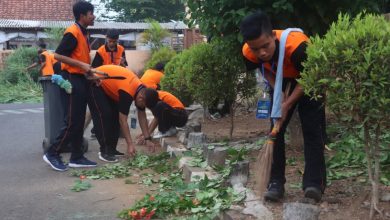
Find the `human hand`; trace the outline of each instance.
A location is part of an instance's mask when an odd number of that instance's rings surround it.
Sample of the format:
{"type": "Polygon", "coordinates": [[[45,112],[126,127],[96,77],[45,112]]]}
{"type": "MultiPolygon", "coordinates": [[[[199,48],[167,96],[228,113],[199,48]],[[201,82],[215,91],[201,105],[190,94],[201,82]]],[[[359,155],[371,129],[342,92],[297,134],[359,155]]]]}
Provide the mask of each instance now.
{"type": "Polygon", "coordinates": [[[146,146],[148,147],[150,152],[155,152],[156,150],[156,143],[154,143],[154,142],[150,140],[146,140],[145,143],[146,141],[146,146]]]}
{"type": "Polygon", "coordinates": [[[136,138],[136,144],[143,145],[145,144],[145,142],[143,134],[139,134],[136,138]]]}
{"type": "Polygon", "coordinates": [[[130,144],[129,146],[128,144],[127,151],[128,156],[135,156],[136,154],[136,150],[134,145],[132,144],[130,144]]]}

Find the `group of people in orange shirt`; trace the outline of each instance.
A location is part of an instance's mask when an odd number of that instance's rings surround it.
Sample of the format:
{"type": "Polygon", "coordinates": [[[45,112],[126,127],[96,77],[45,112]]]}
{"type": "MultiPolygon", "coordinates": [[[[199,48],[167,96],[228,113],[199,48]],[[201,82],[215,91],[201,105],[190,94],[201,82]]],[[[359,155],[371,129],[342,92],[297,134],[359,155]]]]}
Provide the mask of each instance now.
{"type": "Polygon", "coordinates": [[[160,81],[164,74],[164,63],[158,63],[154,69],[146,70],[141,79],[133,72],[126,68],[127,65],[124,48],[118,44],[119,34],[116,30],[108,30],[106,37],[106,43],[98,49],[92,63],[90,56],[90,46],[87,27],[94,24],[94,8],[91,3],[84,1],[78,1],[73,6],[73,12],[76,22],[67,28],[59,45],[54,53],[41,49],[39,53],[42,75],[46,76],[55,74],[70,82],[72,86],[72,93],[64,93],[59,98],[65,107],[64,119],[65,123],[48,149],[43,156],[43,160],[55,170],[60,171],[65,171],[70,167],[95,167],[97,163],[86,158],[81,147],[83,138],[84,126],[87,104],[91,113],[96,137],[100,146],[99,159],[108,162],[118,162],[117,156],[126,155],[117,150],[118,139],[121,130],[127,145],[127,155],[134,156],[136,152],[135,144],[131,136],[127,120],[131,104],[134,100],[137,109],[138,119],[142,134],[138,135],[136,142],[140,144],[144,144],[154,151],[157,145],[152,138],[156,138],[176,134],[176,127],[181,127],[186,124],[188,117],[183,105],[180,100],[168,92],[160,90],[160,81]],[[71,143],[71,156],[68,164],[64,163],[60,155],[60,148],[71,143]],[[153,113],[154,119],[148,124],[145,111],[146,107],[153,113]],[[157,126],[159,131],[157,135],[151,136],[157,126]]]}

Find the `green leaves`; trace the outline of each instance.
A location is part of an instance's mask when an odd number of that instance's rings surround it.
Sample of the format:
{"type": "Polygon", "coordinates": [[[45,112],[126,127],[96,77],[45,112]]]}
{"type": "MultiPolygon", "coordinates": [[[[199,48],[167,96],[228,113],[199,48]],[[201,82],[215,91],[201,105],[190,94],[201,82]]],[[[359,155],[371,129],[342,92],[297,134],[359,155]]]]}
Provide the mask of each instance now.
{"type": "Polygon", "coordinates": [[[71,189],[72,191],[77,192],[85,191],[92,187],[91,183],[90,183],[87,181],[81,179],[77,179],[74,184],[72,188],[71,189]]]}

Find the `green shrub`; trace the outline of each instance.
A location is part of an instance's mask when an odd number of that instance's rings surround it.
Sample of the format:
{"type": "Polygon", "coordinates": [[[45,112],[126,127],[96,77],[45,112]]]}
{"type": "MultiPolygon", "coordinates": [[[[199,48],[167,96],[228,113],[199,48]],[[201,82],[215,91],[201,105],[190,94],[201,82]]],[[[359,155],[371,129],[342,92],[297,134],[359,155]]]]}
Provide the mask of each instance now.
{"type": "Polygon", "coordinates": [[[165,67],[165,75],[161,81],[162,90],[168,91],[173,94],[181,100],[185,106],[191,105],[193,101],[193,97],[190,92],[186,80],[186,73],[183,68],[183,64],[187,62],[191,59],[191,54],[190,50],[184,50],[183,52],[175,56],[169,61],[165,67]]]}
{"type": "Polygon", "coordinates": [[[145,70],[152,68],[154,68],[155,65],[160,62],[164,63],[168,63],[176,54],[177,53],[173,50],[167,47],[163,47],[151,55],[153,56],[148,61],[145,66],[145,70]]]}
{"type": "Polygon", "coordinates": [[[12,84],[16,84],[20,82],[30,81],[32,77],[32,79],[36,82],[38,78],[39,74],[39,67],[33,69],[27,72],[26,67],[30,65],[35,62],[38,56],[37,53],[37,48],[31,47],[32,48],[21,47],[16,50],[6,58],[4,69],[0,73],[0,77],[1,81],[6,81],[12,84]]]}
{"type": "Polygon", "coordinates": [[[343,125],[354,133],[355,137],[359,138],[359,133],[363,133],[363,140],[367,161],[368,172],[372,186],[372,204],[370,214],[370,220],[373,216],[373,207],[377,207],[378,197],[379,167],[382,141],[381,136],[385,135],[390,127],[390,95],[389,91],[390,83],[390,23],[381,16],[359,14],[356,18],[352,19],[347,15],[340,15],[338,21],[332,25],[330,29],[323,38],[318,37],[312,38],[312,42],[307,49],[308,59],[304,64],[305,68],[300,81],[306,93],[313,94],[316,98],[326,93],[326,100],[328,107],[336,113],[343,125]]]}

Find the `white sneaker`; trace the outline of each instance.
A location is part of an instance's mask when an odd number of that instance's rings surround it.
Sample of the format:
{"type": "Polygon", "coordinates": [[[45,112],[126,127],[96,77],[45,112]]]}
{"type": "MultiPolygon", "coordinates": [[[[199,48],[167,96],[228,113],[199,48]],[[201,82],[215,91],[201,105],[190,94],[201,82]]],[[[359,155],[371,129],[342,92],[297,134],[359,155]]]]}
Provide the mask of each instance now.
{"type": "Polygon", "coordinates": [[[176,128],[175,127],[171,127],[169,130],[163,133],[159,132],[155,135],[153,137],[154,139],[158,139],[159,138],[172,136],[176,134],[177,132],[176,128]]]}

